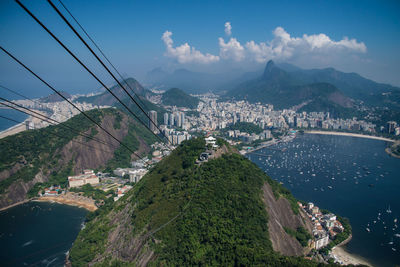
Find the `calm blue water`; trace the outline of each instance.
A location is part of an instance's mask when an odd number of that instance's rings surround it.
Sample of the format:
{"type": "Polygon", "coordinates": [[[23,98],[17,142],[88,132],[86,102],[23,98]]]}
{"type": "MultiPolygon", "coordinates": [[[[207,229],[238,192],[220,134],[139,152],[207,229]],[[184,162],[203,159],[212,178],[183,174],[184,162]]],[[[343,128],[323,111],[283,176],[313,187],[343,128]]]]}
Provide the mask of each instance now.
{"type": "Polygon", "coordinates": [[[53,203],[30,202],[12,208],[5,211],[0,212],[0,266],[63,266],[66,254],[65,254],[70,248],[81,228],[87,211],[81,208],[53,203]]]}
{"type": "Polygon", "coordinates": [[[393,158],[386,154],[384,150],[387,145],[385,141],[351,137],[305,134],[299,136],[291,142],[277,145],[261,150],[249,155],[250,159],[266,171],[269,176],[283,183],[285,187],[289,188],[296,198],[313,202],[317,205],[349,219],[353,228],[353,238],[345,249],[351,253],[358,254],[378,266],[392,266],[400,264],[400,237],[395,236],[400,233],[400,163],[400,159],[393,158]],[[372,232],[366,231],[367,226],[372,232]]]}
{"type": "MultiPolygon", "coordinates": [[[[0,109],[0,115],[13,119],[17,121],[22,122],[29,117],[25,114],[12,109],[0,109]]],[[[0,131],[6,130],[7,129],[17,124],[17,123],[8,120],[0,117],[0,131]]]]}

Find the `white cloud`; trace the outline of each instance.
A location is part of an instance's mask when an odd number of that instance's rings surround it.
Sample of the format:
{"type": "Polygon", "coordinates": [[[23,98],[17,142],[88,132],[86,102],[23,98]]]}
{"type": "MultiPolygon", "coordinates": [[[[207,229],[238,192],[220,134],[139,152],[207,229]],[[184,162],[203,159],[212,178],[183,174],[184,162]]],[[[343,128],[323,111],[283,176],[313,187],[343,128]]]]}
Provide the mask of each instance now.
{"type": "MultiPolygon", "coordinates": [[[[271,59],[283,61],[314,62],[318,62],[326,64],[335,60],[346,59],[360,53],[366,53],[367,49],[366,45],[362,42],[346,37],[338,41],[333,41],[330,37],[323,33],[310,35],[305,34],[301,37],[293,37],[281,27],[277,27],[273,32],[273,39],[269,41],[256,43],[252,40],[243,45],[235,38],[231,37],[227,43],[222,37],[218,38],[219,50],[220,48],[219,56],[208,53],[204,54],[192,47],[187,42],[177,47],[173,47],[172,33],[169,31],[165,31],[161,39],[163,40],[166,46],[165,56],[176,59],[179,63],[201,63],[205,64],[217,62],[221,60],[232,60],[238,62],[246,60],[263,63],[271,59]]],[[[225,32],[229,37],[232,33],[232,27],[230,22],[225,22],[225,32]]]]}
{"type": "Polygon", "coordinates": [[[229,36],[232,34],[232,27],[230,23],[231,22],[226,22],[225,25],[225,33],[228,37],[229,36]]]}
{"type": "Polygon", "coordinates": [[[173,41],[171,37],[173,33],[169,31],[165,31],[161,38],[166,46],[166,50],[165,55],[169,57],[174,58],[180,63],[201,63],[205,64],[214,62],[219,61],[220,57],[208,53],[204,54],[192,47],[187,43],[181,45],[174,48],[173,45],[173,41]]]}
{"type": "Polygon", "coordinates": [[[223,59],[232,59],[235,61],[242,61],[245,57],[245,48],[238,42],[236,38],[230,38],[229,42],[225,43],[226,42],[222,39],[224,38],[219,38],[220,53],[220,57],[223,59]]]}
{"type": "Polygon", "coordinates": [[[342,52],[347,53],[364,53],[368,50],[363,42],[358,42],[354,39],[349,39],[346,37],[339,41],[334,41],[328,36],[322,33],[320,34],[309,35],[305,34],[301,37],[291,37],[282,27],[278,27],[273,31],[274,37],[270,42],[264,42],[256,43],[253,41],[246,42],[246,47],[252,59],[258,62],[264,62],[270,59],[286,60],[295,57],[305,55],[315,56],[316,55],[326,55],[330,56],[334,53],[342,52]]]}

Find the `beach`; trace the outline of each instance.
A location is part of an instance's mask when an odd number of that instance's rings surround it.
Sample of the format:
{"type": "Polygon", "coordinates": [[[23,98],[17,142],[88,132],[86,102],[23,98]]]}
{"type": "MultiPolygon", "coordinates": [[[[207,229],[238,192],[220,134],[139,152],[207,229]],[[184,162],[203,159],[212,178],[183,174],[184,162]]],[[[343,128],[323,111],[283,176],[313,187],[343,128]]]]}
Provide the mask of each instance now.
{"type": "Polygon", "coordinates": [[[97,205],[96,207],[95,202],[93,199],[82,196],[76,193],[68,192],[68,193],[55,196],[43,196],[36,199],[34,200],[36,201],[53,202],[57,202],[57,203],[69,205],[81,207],[86,209],[90,211],[94,211],[97,210],[97,205]]]}
{"type": "MultiPolygon", "coordinates": [[[[33,122],[36,125],[43,121],[42,120],[32,116],[29,116],[25,121],[11,127],[10,128],[0,132],[0,139],[4,138],[5,137],[19,133],[26,130],[26,126],[25,122],[29,120],[33,122]]],[[[41,111],[35,110],[34,111],[36,112],[43,115],[47,116],[47,114],[41,111]]],[[[37,116],[39,115],[34,115],[37,116]]]]}
{"type": "Polygon", "coordinates": [[[327,131],[321,131],[313,130],[311,131],[304,131],[304,133],[312,134],[331,135],[346,136],[355,137],[372,139],[385,141],[390,142],[394,142],[396,141],[388,138],[387,138],[369,135],[360,134],[343,132],[327,131]]]}
{"type": "Polygon", "coordinates": [[[374,266],[368,262],[360,257],[356,255],[348,253],[344,248],[340,246],[335,246],[337,247],[332,248],[331,252],[336,258],[336,259],[340,261],[342,265],[346,265],[350,264],[357,265],[361,264],[369,266],[374,266]]]}

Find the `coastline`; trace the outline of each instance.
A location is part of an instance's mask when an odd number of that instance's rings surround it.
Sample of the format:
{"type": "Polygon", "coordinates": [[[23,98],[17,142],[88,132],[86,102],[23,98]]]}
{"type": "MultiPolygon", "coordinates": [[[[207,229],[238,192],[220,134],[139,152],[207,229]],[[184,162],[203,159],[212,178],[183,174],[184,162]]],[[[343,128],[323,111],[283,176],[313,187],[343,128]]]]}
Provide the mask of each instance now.
{"type": "Polygon", "coordinates": [[[331,254],[335,256],[337,260],[339,260],[341,265],[346,265],[351,264],[356,265],[360,265],[360,264],[369,266],[374,267],[371,263],[359,256],[354,254],[352,254],[345,250],[345,248],[341,246],[343,245],[339,245],[332,248],[331,253],[331,254]]]}
{"type": "Polygon", "coordinates": [[[91,212],[97,210],[98,207],[95,205],[95,201],[92,199],[88,198],[72,193],[68,193],[64,195],[52,196],[43,196],[33,200],[33,201],[44,202],[54,202],[67,205],[74,206],[82,207],[91,212]]]}
{"type": "Polygon", "coordinates": [[[44,202],[55,202],[61,204],[73,206],[81,207],[91,212],[96,210],[99,208],[95,205],[95,201],[89,198],[84,197],[82,196],[76,195],[73,193],[67,193],[66,195],[50,196],[44,196],[36,198],[32,198],[12,204],[8,206],[1,208],[0,207],[0,212],[1,212],[14,207],[31,201],[44,202]]]}
{"type": "MultiPolygon", "coordinates": [[[[26,130],[26,124],[25,126],[26,121],[30,120],[35,124],[37,124],[43,121],[43,120],[37,118],[30,115],[29,115],[27,119],[26,119],[22,122],[11,127],[0,132],[0,139],[4,138],[8,136],[17,134],[26,130]]],[[[36,112],[43,115],[47,115],[47,114],[41,111],[35,110],[34,111],[36,112]]]]}
{"type": "Polygon", "coordinates": [[[8,206],[0,208],[0,212],[1,212],[16,206],[29,202],[34,199],[31,199],[33,198],[29,199],[23,201],[17,202],[8,206]]]}
{"type": "Polygon", "coordinates": [[[365,138],[378,140],[390,142],[394,143],[396,141],[391,139],[382,137],[368,135],[352,133],[343,132],[327,131],[322,131],[312,130],[310,131],[304,131],[304,133],[311,134],[331,135],[346,136],[362,138],[365,138]]]}

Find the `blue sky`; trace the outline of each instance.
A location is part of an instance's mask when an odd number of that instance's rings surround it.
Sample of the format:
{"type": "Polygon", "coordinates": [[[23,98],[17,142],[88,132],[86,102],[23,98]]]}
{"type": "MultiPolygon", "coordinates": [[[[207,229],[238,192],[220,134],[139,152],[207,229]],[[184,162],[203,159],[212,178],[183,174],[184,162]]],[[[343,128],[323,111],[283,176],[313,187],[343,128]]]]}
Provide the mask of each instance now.
{"type": "MultiPolygon", "coordinates": [[[[124,75],[135,77],[141,80],[147,71],[160,66],[167,70],[185,68],[201,71],[224,71],[234,68],[252,70],[261,68],[269,58],[279,62],[289,62],[304,68],[334,67],[345,72],[355,72],[374,80],[400,86],[400,53],[398,47],[400,43],[400,1],[116,1],[62,0],[124,75]],[[225,33],[225,22],[231,22],[231,35],[225,33]],[[186,50],[181,46],[187,43],[186,50]]],[[[75,93],[86,93],[92,91],[100,86],[12,0],[0,0],[0,44],[13,53],[59,89],[75,93]]],[[[44,0],[28,1],[23,3],[99,74],[105,82],[111,83],[111,79],[96,63],[83,46],[44,0]]],[[[2,53],[0,57],[0,84],[24,92],[30,96],[40,95],[50,92],[2,53]]],[[[53,1],[63,11],[57,0],[53,1]]]]}

